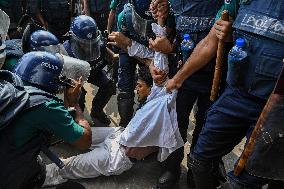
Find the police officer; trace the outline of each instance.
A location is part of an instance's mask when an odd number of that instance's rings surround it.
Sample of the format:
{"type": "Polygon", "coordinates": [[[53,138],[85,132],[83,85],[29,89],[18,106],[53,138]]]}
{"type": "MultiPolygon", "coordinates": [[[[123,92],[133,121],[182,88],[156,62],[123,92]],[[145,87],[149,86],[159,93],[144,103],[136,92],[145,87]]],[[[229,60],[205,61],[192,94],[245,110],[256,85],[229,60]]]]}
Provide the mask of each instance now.
{"type": "Polygon", "coordinates": [[[47,1],[43,0],[28,0],[27,3],[27,13],[32,16],[32,18],[36,19],[43,27],[55,35],[60,41],[61,42],[63,42],[63,35],[67,33],[70,25],[71,19],[71,13],[70,9],[71,6],[68,0],[64,0],[60,1],[56,0],[51,0],[47,1]]]}
{"type": "MultiPolygon", "coordinates": [[[[93,100],[92,104],[91,115],[92,119],[96,118],[101,122],[105,124],[110,124],[110,120],[104,112],[103,109],[108,102],[115,91],[115,86],[111,78],[108,77],[103,69],[108,63],[104,58],[107,54],[106,48],[101,35],[100,30],[98,30],[97,25],[94,19],[88,16],[82,15],[75,18],[72,23],[70,29],[71,35],[71,39],[66,41],[63,45],[69,56],[84,60],[89,62],[92,68],[91,70],[91,74],[88,81],[89,82],[99,87],[98,91],[96,95],[93,100]]],[[[85,106],[85,97],[86,91],[83,90],[82,94],[80,98],[80,104],[83,110],[85,106]]]]}
{"type": "MultiPolygon", "coordinates": [[[[80,149],[86,149],[90,147],[91,141],[91,129],[80,108],[77,102],[79,96],[81,84],[74,82],[75,88],[66,88],[66,100],[65,104],[55,96],[60,86],[64,85],[59,78],[63,69],[63,64],[62,57],[45,52],[31,52],[24,55],[16,66],[15,71],[16,75],[6,71],[7,81],[12,82],[17,86],[17,90],[11,90],[9,94],[14,94],[8,98],[12,101],[8,101],[10,110],[9,117],[14,116],[3,129],[1,119],[0,144],[1,148],[0,157],[1,172],[0,173],[0,188],[12,189],[33,188],[39,187],[43,183],[45,176],[45,168],[38,162],[37,157],[40,151],[48,147],[48,139],[50,134],[54,134],[80,149]],[[74,107],[76,112],[74,120],[65,107],[74,107]],[[20,107],[25,107],[20,114],[14,114],[20,107]],[[25,92],[22,88],[25,87],[25,92]]],[[[2,92],[6,89],[1,88],[2,92]]]]}
{"type": "MultiPolygon", "coordinates": [[[[262,110],[269,95],[272,91],[274,87],[282,66],[282,60],[284,56],[284,40],[282,31],[276,28],[283,28],[283,1],[272,1],[256,0],[238,1],[233,0],[225,2],[223,9],[229,10],[230,16],[235,20],[233,25],[235,38],[243,38],[246,44],[245,49],[248,55],[247,60],[242,64],[241,71],[243,75],[236,83],[232,81],[231,77],[227,77],[227,86],[224,92],[214,104],[208,112],[205,125],[199,136],[198,140],[190,157],[190,166],[193,171],[195,181],[197,189],[209,189],[214,188],[213,170],[219,160],[233,149],[241,140],[244,136],[249,135],[251,126],[254,126],[262,110]]],[[[208,35],[196,48],[189,60],[168,83],[166,87],[169,90],[180,87],[185,79],[208,63],[208,58],[213,57],[216,52],[218,39],[227,39],[230,33],[231,23],[218,20],[208,35]]],[[[261,188],[266,181],[258,177],[253,176],[244,171],[237,177],[229,173],[230,181],[234,188],[261,188]]],[[[241,73],[233,70],[229,70],[231,76],[237,76],[241,73]]]]}
{"type": "MultiPolygon", "coordinates": [[[[192,141],[190,151],[192,151],[197,141],[199,135],[204,124],[205,114],[211,105],[210,96],[211,87],[214,73],[215,59],[214,57],[210,57],[210,62],[197,72],[193,74],[184,81],[178,92],[177,99],[177,116],[179,129],[183,139],[185,142],[187,139],[187,131],[189,123],[189,116],[195,103],[197,110],[195,114],[196,122],[192,137],[192,141]]],[[[177,69],[181,67],[184,62],[181,48],[181,44],[184,34],[190,34],[191,39],[193,40],[195,44],[199,43],[202,39],[206,37],[215,21],[215,16],[223,3],[220,1],[178,1],[172,0],[170,4],[175,16],[177,37],[176,35],[176,44],[174,44],[176,51],[174,51],[177,55],[171,68],[171,72],[175,73],[177,69]]],[[[174,152],[165,162],[165,169],[160,178],[159,177],[158,188],[173,188],[174,184],[179,180],[181,170],[180,165],[184,155],[184,148],[182,147],[174,152]]],[[[169,45],[169,42],[166,42],[166,38],[158,39],[154,41],[150,41],[150,45],[157,51],[161,51],[165,53],[169,53],[166,51],[173,51],[173,47],[169,45]],[[169,49],[160,49],[164,46],[168,46],[169,49]]],[[[194,186],[191,179],[191,169],[188,172],[188,182],[190,188],[194,186]]],[[[167,1],[165,1],[153,6],[154,9],[159,9],[154,6],[161,6],[167,1]]]]}
{"type": "Polygon", "coordinates": [[[127,46],[131,46],[131,41],[133,40],[139,43],[148,47],[148,41],[149,37],[153,36],[151,27],[151,23],[153,23],[153,18],[148,14],[149,10],[150,0],[135,0],[125,5],[123,10],[118,17],[118,32],[114,32],[109,35],[109,38],[117,43],[117,45],[123,49],[119,54],[119,64],[118,81],[118,85],[119,93],[117,97],[118,109],[121,119],[119,125],[125,128],[131,119],[133,114],[134,96],[135,81],[136,65],[143,66],[138,60],[134,58],[129,56],[127,52],[127,46]]]}

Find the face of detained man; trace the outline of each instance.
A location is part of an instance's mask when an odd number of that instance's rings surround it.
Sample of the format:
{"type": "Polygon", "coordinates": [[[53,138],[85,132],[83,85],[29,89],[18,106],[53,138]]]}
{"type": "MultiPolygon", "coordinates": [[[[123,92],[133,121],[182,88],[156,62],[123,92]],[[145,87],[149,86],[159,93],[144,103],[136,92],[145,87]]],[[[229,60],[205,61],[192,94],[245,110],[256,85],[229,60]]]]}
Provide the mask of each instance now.
{"type": "Polygon", "coordinates": [[[138,100],[140,103],[146,101],[147,98],[150,93],[151,89],[152,88],[145,83],[147,82],[142,81],[144,80],[138,79],[136,87],[137,94],[138,96],[138,100]]]}

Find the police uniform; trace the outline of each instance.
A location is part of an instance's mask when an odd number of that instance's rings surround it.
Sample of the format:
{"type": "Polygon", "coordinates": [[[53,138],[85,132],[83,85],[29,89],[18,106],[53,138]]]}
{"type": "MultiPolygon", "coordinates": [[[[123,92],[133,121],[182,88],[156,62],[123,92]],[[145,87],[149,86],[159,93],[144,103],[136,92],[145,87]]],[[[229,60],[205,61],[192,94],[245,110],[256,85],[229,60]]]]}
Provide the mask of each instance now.
{"type": "MultiPolygon", "coordinates": [[[[238,12],[233,25],[235,38],[243,38],[246,42],[246,51],[248,55],[247,61],[241,65],[241,70],[243,77],[239,77],[240,81],[236,83],[232,82],[232,78],[227,78],[227,86],[224,92],[207,113],[207,117],[205,125],[199,136],[198,140],[190,157],[190,166],[193,171],[196,184],[198,189],[209,189],[213,188],[212,169],[221,158],[232,150],[246,135],[249,136],[251,129],[255,124],[265,104],[267,99],[274,87],[282,66],[282,60],[284,56],[284,38],[283,31],[284,5],[284,1],[264,0],[241,0],[239,8],[235,8],[238,12]]],[[[257,177],[250,175],[244,170],[240,176],[236,177],[232,174],[228,174],[232,183],[240,185],[247,188],[261,188],[266,181],[257,177]]],[[[225,6],[229,6],[234,1],[225,0],[225,6]]],[[[235,71],[232,75],[241,74],[235,71]]]]}
{"type": "MultiPolygon", "coordinates": [[[[1,105],[10,104],[4,111],[5,119],[1,119],[0,145],[1,149],[0,155],[0,163],[1,167],[0,178],[0,188],[10,189],[25,188],[32,188],[39,187],[43,182],[45,176],[44,169],[37,160],[40,151],[47,148],[50,134],[54,134],[68,142],[73,143],[82,137],[84,133],[84,128],[77,124],[64,106],[63,102],[53,95],[58,90],[59,84],[55,79],[60,75],[63,68],[63,63],[60,59],[49,53],[43,52],[32,52],[23,56],[23,57],[16,67],[14,77],[11,72],[7,72],[11,80],[17,88],[6,88],[6,91],[2,87],[0,91],[11,95],[5,96],[6,102],[0,102],[1,105]],[[47,61],[49,65],[58,69],[50,69],[44,66],[39,66],[43,61],[47,61]],[[7,125],[3,130],[3,123],[7,118],[11,118],[7,125]],[[22,80],[27,82],[23,84],[22,80]]],[[[2,71],[1,76],[5,76],[2,71]]],[[[1,114],[4,112],[1,109],[1,114]]]]}
{"type": "MultiPolygon", "coordinates": [[[[204,124],[205,115],[208,109],[211,105],[210,96],[211,87],[214,73],[215,59],[214,57],[209,64],[186,79],[178,92],[177,99],[177,116],[180,132],[185,143],[187,139],[187,131],[189,123],[189,115],[196,101],[197,111],[195,115],[196,122],[191,145],[191,151],[195,145],[200,132],[204,124]]],[[[215,16],[222,4],[222,2],[214,0],[213,1],[179,0],[172,0],[170,3],[175,16],[177,36],[177,43],[181,44],[184,34],[190,34],[191,37],[195,44],[199,43],[202,39],[206,37],[215,22],[215,16]]],[[[175,178],[178,178],[180,173],[180,164],[184,155],[184,149],[182,147],[172,154],[165,162],[165,169],[175,175],[175,178]]],[[[172,72],[176,73],[178,64],[178,61],[182,60],[181,51],[181,46],[179,45],[176,52],[177,56],[176,56],[171,68],[172,72]]],[[[162,176],[161,176],[160,180],[168,180],[162,176]]]]}
{"type": "MultiPolygon", "coordinates": [[[[108,77],[106,73],[103,69],[108,63],[103,57],[105,57],[106,50],[105,45],[102,45],[101,50],[101,55],[98,59],[93,61],[89,61],[89,62],[91,66],[91,70],[90,75],[88,79],[88,82],[95,85],[99,88],[97,93],[92,102],[92,109],[91,116],[94,111],[101,112],[111,98],[111,97],[115,92],[115,87],[113,83],[111,78],[108,77]]],[[[66,40],[63,45],[69,56],[76,58],[75,54],[73,53],[71,49],[71,45],[69,40],[66,40]]],[[[79,103],[82,110],[85,108],[85,98],[86,92],[83,87],[82,90],[82,95],[80,96],[79,103]]]]}

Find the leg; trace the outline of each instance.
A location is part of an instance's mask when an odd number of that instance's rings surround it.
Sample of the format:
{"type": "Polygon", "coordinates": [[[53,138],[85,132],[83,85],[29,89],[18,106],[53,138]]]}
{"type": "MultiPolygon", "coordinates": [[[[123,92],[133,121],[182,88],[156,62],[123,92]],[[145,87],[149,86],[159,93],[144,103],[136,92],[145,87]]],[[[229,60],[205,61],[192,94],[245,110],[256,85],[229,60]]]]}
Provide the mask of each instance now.
{"type": "Polygon", "coordinates": [[[125,127],[126,127],[130,120],[131,120],[133,113],[134,98],[135,78],[135,73],[137,62],[134,58],[129,57],[128,54],[124,53],[120,53],[119,60],[118,84],[119,92],[119,93],[117,97],[118,109],[120,116],[121,120],[119,125],[125,127]]]}
{"type": "Polygon", "coordinates": [[[92,119],[97,119],[101,122],[108,125],[110,124],[110,121],[106,114],[105,114],[103,110],[109,101],[112,95],[114,94],[115,90],[115,86],[113,82],[107,77],[105,72],[103,71],[105,70],[100,70],[96,71],[93,72],[96,72],[91,74],[93,75],[92,82],[90,83],[94,84],[99,87],[98,91],[94,98],[92,102],[91,115],[92,119]]]}
{"type": "MultiPolygon", "coordinates": [[[[187,132],[189,121],[189,115],[197,96],[198,95],[194,92],[190,90],[184,89],[186,88],[181,88],[178,93],[177,100],[176,99],[177,107],[177,115],[179,130],[184,141],[186,141],[187,136],[187,132]]],[[[172,188],[174,184],[178,181],[180,174],[180,165],[182,160],[184,156],[184,149],[183,147],[179,149],[178,149],[170,155],[164,163],[165,165],[165,170],[160,177],[158,183],[158,188],[172,188]]]]}
{"type": "Polygon", "coordinates": [[[196,123],[192,136],[192,141],[190,149],[190,151],[192,151],[197,141],[199,135],[205,123],[205,116],[208,110],[212,104],[212,103],[210,100],[210,94],[204,93],[200,93],[198,94],[197,105],[197,111],[195,115],[196,123]]]}
{"type": "Polygon", "coordinates": [[[107,176],[115,174],[119,174],[131,168],[132,164],[129,159],[125,156],[124,152],[117,141],[122,128],[116,128],[102,127],[100,128],[91,128],[95,135],[94,136],[95,140],[92,142],[102,142],[97,144],[93,143],[92,146],[93,150],[89,152],[75,156],[62,160],[65,165],[63,169],[59,169],[55,164],[51,164],[47,165],[47,178],[44,185],[56,185],[66,181],[66,179],[94,178],[103,175],[107,176]]]}
{"type": "MultiPolygon", "coordinates": [[[[205,121],[205,116],[212,103],[210,100],[210,94],[206,93],[198,93],[198,97],[196,106],[197,110],[195,114],[195,118],[196,122],[195,127],[193,131],[192,138],[192,140],[190,148],[190,152],[191,152],[196,144],[198,137],[204,125],[205,121]]],[[[191,170],[188,165],[187,179],[187,183],[189,188],[195,188],[195,184],[194,182],[192,170],[191,170]]],[[[188,158],[189,160],[189,155],[188,158]]]]}
{"type": "MultiPolygon", "coordinates": [[[[241,140],[246,134],[252,124],[255,123],[264,105],[257,100],[259,99],[248,98],[248,95],[235,89],[227,88],[223,94],[208,112],[205,125],[199,136],[198,140],[190,157],[190,161],[189,163],[192,170],[197,189],[215,189],[214,171],[217,167],[222,157],[231,151],[241,140]]],[[[254,185],[247,184],[246,187],[259,188],[254,185]]]]}

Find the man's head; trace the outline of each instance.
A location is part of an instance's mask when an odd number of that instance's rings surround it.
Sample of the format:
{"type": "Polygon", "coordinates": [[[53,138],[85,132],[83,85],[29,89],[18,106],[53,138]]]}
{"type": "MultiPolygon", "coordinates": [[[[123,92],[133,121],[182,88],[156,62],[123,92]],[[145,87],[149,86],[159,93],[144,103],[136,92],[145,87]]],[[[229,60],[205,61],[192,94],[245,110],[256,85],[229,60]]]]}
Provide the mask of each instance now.
{"type": "Polygon", "coordinates": [[[61,74],[63,69],[63,59],[59,54],[55,55],[51,54],[52,53],[37,51],[33,51],[35,52],[30,52],[24,55],[19,61],[15,68],[14,72],[24,81],[37,86],[47,91],[52,93],[56,93],[61,85],[63,85],[63,84],[60,79],[61,74]]]}
{"type": "Polygon", "coordinates": [[[71,34],[71,38],[70,42],[71,44],[71,48],[76,58],[81,59],[87,61],[92,61],[98,59],[100,56],[100,46],[102,42],[101,41],[101,34],[97,27],[97,25],[94,19],[88,16],[84,15],[80,15],[75,18],[71,24],[70,30],[71,34]]]}
{"type": "Polygon", "coordinates": [[[138,78],[137,82],[136,87],[138,98],[139,103],[144,103],[149,95],[151,91],[152,83],[153,85],[153,80],[149,71],[147,67],[140,68],[138,72],[138,78]]]}

